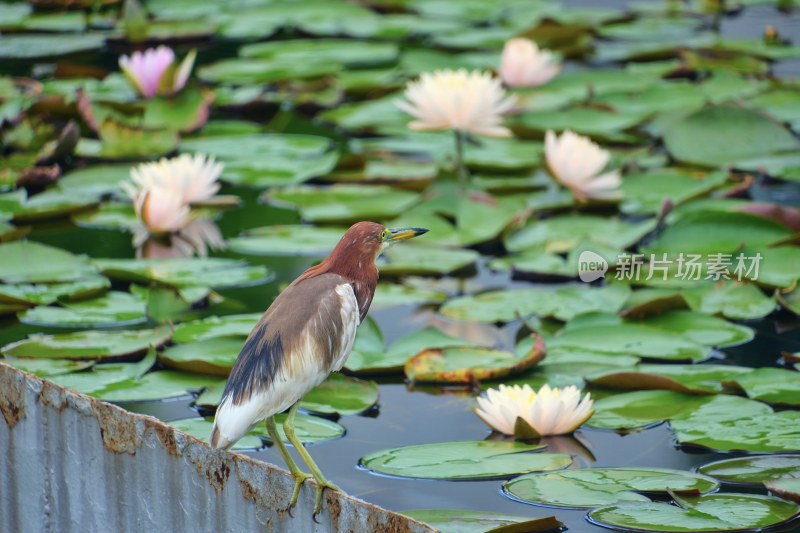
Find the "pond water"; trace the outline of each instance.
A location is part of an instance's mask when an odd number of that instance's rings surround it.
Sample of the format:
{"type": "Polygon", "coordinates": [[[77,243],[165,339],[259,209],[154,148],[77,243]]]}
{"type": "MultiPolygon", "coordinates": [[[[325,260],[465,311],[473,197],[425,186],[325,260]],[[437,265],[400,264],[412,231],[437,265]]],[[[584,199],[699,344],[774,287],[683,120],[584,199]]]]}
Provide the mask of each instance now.
{"type": "MultiPolygon", "coordinates": [[[[473,412],[475,391],[406,384],[401,373],[368,375],[379,384],[380,404],[363,415],[334,418],[347,430],[344,437],[308,447],[323,472],[348,493],[384,507],[398,511],[429,508],[482,510],[532,517],[554,515],[573,532],[604,530],[585,521],[586,510],[552,509],[515,502],[499,492],[502,481],[439,481],[392,478],[371,473],[358,467],[359,458],[378,450],[425,443],[490,438],[490,430],[473,412]]],[[[547,440],[548,450],[576,455],[574,467],[609,466],[640,466],[687,470],[728,455],[679,447],[666,423],[626,434],[585,427],[575,432],[575,438],[557,437],[547,440]]],[[[272,276],[268,282],[218,290],[223,299],[211,307],[197,309],[194,318],[264,311],[282,287],[319,259],[314,257],[284,257],[245,255],[226,250],[212,251],[211,257],[246,259],[250,264],[267,266],[272,276]]],[[[714,362],[756,368],[777,366],[780,352],[800,352],[800,318],[787,310],[778,310],[765,318],[738,320],[756,332],[752,342],[715,351],[714,362]]],[[[136,253],[129,233],[118,229],[80,227],[68,218],[56,217],[34,222],[26,239],[96,258],[134,258],[136,253]]],[[[258,104],[214,110],[211,120],[240,119],[264,126],[268,132],[319,135],[344,144],[352,135],[319,119],[316,108],[292,110],[290,105],[258,104]]],[[[219,194],[238,196],[240,207],[219,212],[213,218],[226,240],[256,227],[305,222],[298,209],[267,204],[260,196],[266,187],[237,186],[225,183],[219,194]]],[[[488,263],[496,256],[504,256],[504,239],[495,235],[468,245],[483,255],[473,266],[437,278],[459,280],[449,297],[490,289],[524,289],[533,286],[531,282],[513,277],[508,271],[491,269],[488,263]]],[[[754,5],[716,20],[722,39],[760,39],[766,25],[773,25],[780,35],[796,39],[800,34],[800,11],[780,11],[771,5],[754,5]]],[[[404,305],[373,310],[369,314],[378,323],[388,345],[405,334],[421,329],[437,316],[435,305],[404,305]]],[[[124,407],[171,421],[198,415],[190,398],[184,397],[161,402],[123,403],[124,407]]],[[[797,181],[777,182],[760,178],[748,196],[788,206],[798,206],[797,181]]],[[[0,317],[0,347],[35,333],[59,333],[73,329],[22,324],[12,314],[0,317]]],[[[237,57],[240,42],[202,40],[189,43],[199,49],[197,67],[209,66],[224,59],[237,57]]],[[[0,67],[0,75],[37,76],[46,79],[55,71],[52,61],[45,57],[32,61],[4,61],[0,67]]],[[[111,47],[101,53],[71,56],[70,66],[89,65],[115,72],[118,54],[130,51],[126,45],[113,41],[111,47]]],[[[774,78],[796,78],[800,73],[800,54],[790,54],[770,66],[774,78]]],[[[572,74],[586,68],[617,68],[618,62],[602,58],[588,62],[569,60],[563,72],[572,74]]],[[[643,2],[566,1],[569,8],[588,7],[621,10],[643,2]]],[[[512,321],[500,330],[503,349],[513,349],[520,321],[512,321]]],[[[275,449],[242,452],[259,459],[283,465],[275,449]]],[[[608,143],[630,143],[627,126],[607,136],[608,143]]],[[[78,157],[68,160],[75,168],[100,164],[95,159],[78,157]]],[[[665,152],[660,144],[650,154],[659,166],[675,162],[658,159],[665,152]]],[[[625,221],[637,221],[658,213],[654,211],[626,214],[625,221]]],[[[612,217],[615,209],[602,206],[589,212],[612,217]]],[[[544,329],[556,330],[562,322],[547,319],[544,329]]],[[[115,279],[112,289],[128,291],[128,284],[115,279]]],[[[538,188],[542,174],[532,174],[529,167],[526,171],[538,188]]],[[[711,28],[715,23],[713,16],[698,17],[711,28]]],[[[730,71],[727,67],[712,71],[724,78],[730,71]]],[[[401,276],[384,276],[389,281],[403,280],[401,276]]],[[[293,38],[299,36],[290,32],[280,37],[293,38]]],[[[648,158],[637,163],[647,168],[648,158]]],[[[792,525],[778,531],[792,531],[792,525]]],[[[166,12],[163,1],[157,6],[166,12]]]]}

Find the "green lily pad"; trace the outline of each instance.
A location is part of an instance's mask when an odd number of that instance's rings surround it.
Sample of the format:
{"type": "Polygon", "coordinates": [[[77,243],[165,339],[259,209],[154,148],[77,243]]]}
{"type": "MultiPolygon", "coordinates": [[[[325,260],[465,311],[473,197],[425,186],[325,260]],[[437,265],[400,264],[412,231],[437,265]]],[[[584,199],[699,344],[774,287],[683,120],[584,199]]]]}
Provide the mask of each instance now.
{"type": "MultiPolygon", "coordinates": [[[[701,447],[717,451],[741,451],[753,453],[795,452],[800,451],[800,432],[798,424],[800,420],[800,412],[792,411],[785,411],[774,413],[770,410],[765,411],[761,407],[757,413],[727,411],[709,415],[700,411],[671,422],[671,425],[677,439],[681,444],[701,447]]],[[[746,400],[767,408],[766,404],[750,400],[746,400]]]]}
{"type": "Polygon", "coordinates": [[[372,302],[371,309],[375,310],[398,306],[411,305],[415,306],[427,304],[436,304],[443,303],[447,298],[447,293],[436,289],[397,283],[383,282],[379,282],[372,302]]]}
{"type": "Polygon", "coordinates": [[[119,331],[96,331],[92,330],[52,335],[36,334],[31,335],[26,339],[3,346],[0,352],[7,356],[23,358],[68,359],[90,359],[109,360],[126,358],[145,351],[149,347],[158,347],[170,338],[171,333],[168,328],[119,331]]]}
{"type": "Polygon", "coordinates": [[[306,225],[277,225],[251,229],[239,236],[227,240],[228,249],[237,253],[252,255],[299,256],[303,255],[324,257],[331,251],[341,238],[347,228],[323,227],[318,227],[306,225]]]}
{"type": "Polygon", "coordinates": [[[681,293],[684,299],[692,310],[709,314],[720,314],[731,319],[753,319],[762,318],[775,311],[776,305],[774,297],[767,296],[757,287],[751,284],[730,281],[723,283],[708,283],[698,287],[689,289],[683,289],[681,293]]]}
{"type": "Polygon", "coordinates": [[[178,147],[180,139],[176,130],[168,129],[145,129],[118,122],[110,118],[105,118],[98,130],[99,142],[87,139],[82,139],[75,150],[77,154],[86,157],[107,160],[124,160],[167,155],[178,147]]]}
{"type": "Polygon", "coordinates": [[[597,288],[578,284],[553,287],[549,286],[541,286],[511,290],[492,291],[472,296],[457,297],[445,303],[439,312],[454,319],[488,322],[508,322],[534,314],[540,317],[554,317],[560,320],[569,320],[579,314],[597,311],[617,311],[622,307],[630,292],[629,287],[619,284],[615,284],[597,288]]]}
{"type": "Polygon", "coordinates": [[[765,487],[769,490],[771,494],[779,497],[785,500],[789,500],[796,503],[800,503],[800,479],[787,477],[764,482],[765,487]]]}
{"type": "Polygon", "coordinates": [[[624,213],[635,214],[656,214],[660,211],[664,202],[668,199],[675,205],[682,204],[688,200],[705,194],[723,185],[728,180],[728,175],[723,172],[693,172],[676,168],[663,168],[638,173],[626,174],[621,187],[624,197],[621,209],[624,213]]]}
{"type": "Polygon", "coordinates": [[[86,167],[68,172],[58,180],[56,187],[61,191],[90,198],[98,199],[110,195],[121,197],[123,192],[119,184],[129,179],[131,166],[126,164],[118,165],[99,165],[86,167]]]}
{"type": "MultiPolygon", "coordinates": [[[[213,420],[202,418],[188,418],[168,422],[168,424],[180,431],[184,432],[205,442],[209,441],[213,425],[213,420]]],[[[232,446],[232,450],[248,450],[259,449],[264,446],[263,435],[263,426],[256,426],[256,428],[250,431],[232,446]]]]}
{"type": "Polygon", "coordinates": [[[16,211],[12,220],[16,223],[28,223],[43,220],[62,217],[91,208],[97,204],[97,200],[93,198],[88,198],[78,194],[52,189],[28,198],[20,210],[16,211]]]}
{"type": "Polygon", "coordinates": [[[667,148],[674,157],[681,161],[712,167],[729,164],[747,158],[753,158],[784,150],[797,149],[798,142],[789,131],[777,122],[754,111],[733,106],[712,106],[691,114],[675,121],[664,133],[664,141],[667,148]]]}
{"type": "Polygon", "coordinates": [[[763,482],[775,480],[786,477],[800,477],[800,455],[789,455],[771,454],[769,455],[739,457],[717,461],[705,464],[696,469],[700,473],[715,478],[725,483],[745,485],[755,487],[761,487],[763,482]]]}
{"type": "Polygon", "coordinates": [[[251,266],[247,262],[220,258],[178,258],[176,259],[97,259],[92,262],[106,275],[113,279],[143,283],[156,282],[175,287],[203,286],[217,288],[222,288],[251,285],[266,281],[270,276],[266,268],[262,266],[251,266]]]}
{"type": "Polygon", "coordinates": [[[552,347],[583,349],[607,353],[617,353],[649,358],[678,361],[682,360],[699,361],[707,358],[711,351],[710,347],[698,343],[685,335],[681,335],[639,324],[624,323],[620,324],[587,325],[582,327],[567,327],[547,344],[552,347]]]}
{"type": "Polygon", "coordinates": [[[348,415],[362,413],[378,402],[378,385],[372,381],[367,381],[345,376],[339,373],[332,373],[327,379],[304,396],[300,403],[300,408],[315,413],[348,415]]]}
{"type": "Polygon", "coordinates": [[[687,496],[674,498],[679,506],[662,503],[644,503],[611,505],[590,511],[587,518],[590,523],[607,527],[646,532],[652,531],[693,532],[758,531],[790,521],[800,515],[800,506],[774,497],[750,494],[732,494],[720,493],[693,497],[687,496]]]}
{"type": "Polygon", "coordinates": [[[268,193],[266,198],[272,202],[291,205],[298,209],[303,219],[317,223],[350,223],[362,220],[382,220],[395,217],[418,201],[417,194],[384,186],[334,185],[329,187],[289,187],[268,193]]]}
{"type": "Polygon", "coordinates": [[[308,135],[280,134],[229,134],[182,140],[180,148],[182,152],[203,153],[214,156],[226,165],[221,179],[234,184],[262,188],[269,186],[283,186],[301,183],[313,177],[327,175],[334,167],[338,159],[338,153],[332,150],[332,142],[327,138],[308,135]]]}
{"type": "Polygon", "coordinates": [[[599,107],[573,107],[568,109],[556,110],[544,110],[533,113],[526,113],[513,122],[514,129],[525,133],[529,132],[539,134],[549,130],[559,131],[569,129],[581,134],[624,142],[636,139],[629,134],[621,133],[627,129],[639,125],[648,117],[649,113],[643,112],[615,112],[599,107]]]}
{"type": "Polygon", "coordinates": [[[105,37],[99,34],[83,33],[66,33],[42,34],[29,35],[25,34],[15,35],[4,35],[0,43],[0,57],[6,60],[13,59],[29,59],[67,55],[74,53],[99,49],[105,44],[105,37]]]}
{"type": "Polygon", "coordinates": [[[34,359],[12,359],[6,358],[0,360],[3,363],[23,371],[34,374],[41,377],[55,376],[84,370],[94,365],[94,361],[89,361],[34,359]]]}
{"type": "Polygon", "coordinates": [[[669,390],[691,394],[712,394],[724,392],[723,381],[736,380],[753,371],[750,368],[726,365],[669,365],[643,364],[632,368],[623,370],[615,369],[593,374],[585,378],[589,383],[605,387],[633,390],[657,389],[662,390],[669,390]]]}
{"type": "Polygon", "coordinates": [[[373,66],[392,62],[396,60],[398,55],[398,48],[395,44],[377,42],[366,49],[362,42],[336,39],[323,39],[311,40],[295,39],[287,41],[276,41],[250,44],[242,47],[239,52],[240,57],[279,60],[291,70],[291,64],[315,63],[340,65],[348,67],[362,67],[373,66]]]}
{"type": "Polygon", "coordinates": [[[720,485],[717,481],[706,476],[678,470],[654,468],[590,468],[559,472],[527,474],[506,482],[503,487],[503,492],[512,498],[523,502],[557,507],[576,508],[591,508],[624,502],[648,502],[649,500],[644,494],[658,494],[694,492],[707,493],[715,491],[720,485]]]}
{"type": "Polygon", "coordinates": [[[572,463],[572,457],[566,454],[530,453],[541,451],[545,446],[525,444],[521,442],[493,441],[457,441],[417,445],[379,451],[366,455],[359,460],[359,465],[374,472],[392,476],[425,479],[484,479],[501,478],[523,473],[564,469],[572,463]]]}
{"type": "Polygon", "coordinates": [[[231,337],[214,337],[187,343],[174,345],[167,348],[160,354],[159,359],[166,367],[184,371],[227,377],[244,343],[244,338],[235,336],[231,337]]]}
{"type": "Polygon", "coordinates": [[[735,253],[745,246],[756,249],[764,247],[790,236],[792,232],[789,228],[777,222],[747,213],[738,212],[703,211],[685,215],[668,227],[651,243],[642,251],[660,256],[665,253],[674,261],[681,254],[729,254],[727,262],[732,275],[736,264],[735,253]]]}
{"type": "MultiPolygon", "coordinates": [[[[345,428],[338,424],[329,420],[319,417],[300,413],[296,415],[295,424],[296,435],[301,442],[305,444],[312,444],[342,437],[345,433],[345,428]]],[[[283,427],[283,423],[287,417],[287,413],[280,413],[275,416],[278,432],[284,442],[288,443],[283,427]]],[[[266,436],[267,440],[271,440],[267,434],[266,436]]]]}
{"type": "Polygon", "coordinates": [[[655,221],[649,220],[633,224],[616,219],[586,215],[565,215],[543,220],[531,220],[522,229],[509,233],[504,240],[505,247],[511,252],[519,252],[528,249],[543,250],[554,253],[567,253],[582,243],[593,243],[620,250],[630,247],[655,228],[655,221]]]}
{"type": "Polygon", "coordinates": [[[22,323],[34,325],[71,327],[78,326],[117,326],[137,324],[146,321],[146,303],[139,298],[129,293],[115,291],[111,291],[95,299],[69,303],[63,303],[59,306],[39,306],[20,314],[19,319],[22,323]]]}
{"type": "Polygon", "coordinates": [[[203,341],[218,337],[233,336],[247,337],[262,315],[258,313],[250,313],[248,314],[228,315],[219,317],[214,316],[199,320],[182,323],[175,328],[172,338],[173,342],[180,344],[203,341]]]}
{"type": "Polygon", "coordinates": [[[643,319],[640,323],[647,326],[677,333],[691,340],[700,344],[722,347],[734,346],[751,341],[754,337],[754,331],[749,327],[733,323],[718,317],[703,313],[681,310],[676,310],[643,319]]]}
{"type": "Polygon", "coordinates": [[[536,341],[528,352],[522,355],[512,352],[494,349],[466,346],[452,346],[443,348],[427,349],[410,358],[406,363],[404,368],[406,376],[411,382],[458,383],[472,383],[485,380],[502,378],[525,371],[543,359],[546,353],[544,343],[537,335],[536,341]]]}
{"type": "Polygon", "coordinates": [[[183,132],[193,131],[202,127],[208,119],[210,106],[214,99],[214,95],[211,91],[190,86],[185,88],[175,95],[170,97],[157,96],[147,102],[142,119],[142,126],[146,128],[156,128],[177,129],[183,132]]]}
{"type": "Polygon", "coordinates": [[[105,401],[116,402],[154,401],[163,399],[187,396],[192,392],[221,383],[220,379],[206,375],[168,370],[163,370],[148,373],[138,378],[115,382],[100,390],[90,394],[105,401]]]}
{"type": "Polygon", "coordinates": [[[156,350],[152,347],[144,358],[134,363],[112,363],[94,364],[89,370],[49,376],[48,379],[63,387],[67,387],[89,395],[94,395],[112,384],[138,378],[142,376],[150,370],[156,361],[156,350]]]}
{"type": "Polygon", "coordinates": [[[587,426],[606,429],[631,429],[648,427],[670,419],[672,427],[687,420],[687,424],[700,426],[720,420],[724,421],[742,417],[759,417],[767,415],[773,411],[766,404],[734,396],[724,395],[703,396],[691,395],[670,391],[652,390],[654,391],[640,391],[618,394],[600,399],[594,403],[595,413],[587,423],[587,426]]]}
{"type": "Polygon", "coordinates": [[[96,274],[96,269],[83,257],[75,255],[65,250],[31,241],[16,241],[0,245],[0,255],[3,259],[0,269],[0,279],[8,283],[66,282],[78,280],[96,274]]]}
{"type": "Polygon", "coordinates": [[[17,303],[27,306],[32,305],[47,305],[59,301],[79,300],[98,295],[106,291],[110,286],[109,280],[102,276],[97,275],[74,281],[61,283],[15,284],[0,284],[0,302],[17,303]]]}
{"type": "Polygon", "coordinates": [[[756,257],[756,254],[760,254],[759,266],[757,276],[755,270],[748,278],[763,286],[783,288],[792,288],[800,279],[800,248],[792,246],[778,246],[780,247],[767,248],[759,250],[744,250],[745,257],[756,257]]]}
{"type": "Polygon", "coordinates": [[[502,526],[511,526],[511,531],[540,532],[555,530],[564,525],[553,516],[532,519],[528,517],[499,513],[458,509],[420,509],[404,511],[401,514],[431,525],[438,531],[442,533],[482,533],[495,530],[502,531],[502,526]]]}
{"type": "Polygon", "coordinates": [[[744,391],[749,398],[771,404],[776,404],[794,406],[800,405],[800,372],[785,369],[764,367],[755,369],[744,375],[731,376],[727,381],[744,391]]]}
{"type": "Polygon", "coordinates": [[[415,244],[413,245],[397,246],[387,249],[378,263],[380,273],[387,275],[412,274],[419,275],[446,274],[466,268],[472,265],[479,259],[480,255],[473,250],[455,249],[448,249],[440,247],[415,244]]]}

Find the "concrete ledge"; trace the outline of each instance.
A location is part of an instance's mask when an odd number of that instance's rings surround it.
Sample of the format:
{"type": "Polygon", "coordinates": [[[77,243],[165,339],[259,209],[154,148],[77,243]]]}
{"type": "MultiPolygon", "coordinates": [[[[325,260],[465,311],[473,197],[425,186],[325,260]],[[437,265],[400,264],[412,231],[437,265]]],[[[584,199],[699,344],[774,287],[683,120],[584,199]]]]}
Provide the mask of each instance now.
{"type": "Polygon", "coordinates": [[[434,528],[344,494],[326,491],[323,510],[316,524],[312,519],[315,488],[311,479],[305,483],[292,517],[286,511],[294,480],[287,470],[235,453],[220,451],[149,416],[133,414],[118,407],[60,387],[0,363],[0,531],[28,532],[159,531],[231,532],[254,531],[326,532],[331,531],[364,532],[431,532],[434,528]]]}

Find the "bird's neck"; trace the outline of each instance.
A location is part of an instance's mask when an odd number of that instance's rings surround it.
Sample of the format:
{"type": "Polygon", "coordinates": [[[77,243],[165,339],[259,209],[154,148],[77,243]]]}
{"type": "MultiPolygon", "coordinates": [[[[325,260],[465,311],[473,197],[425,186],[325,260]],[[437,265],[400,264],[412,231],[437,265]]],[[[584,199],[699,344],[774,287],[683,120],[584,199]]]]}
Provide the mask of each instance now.
{"type": "Polygon", "coordinates": [[[353,288],[362,320],[363,320],[370,306],[376,288],[379,275],[374,257],[349,257],[343,260],[333,254],[317,265],[311,267],[295,280],[294,284],[327,273],[333,273],[342,276],[353,288]]]}

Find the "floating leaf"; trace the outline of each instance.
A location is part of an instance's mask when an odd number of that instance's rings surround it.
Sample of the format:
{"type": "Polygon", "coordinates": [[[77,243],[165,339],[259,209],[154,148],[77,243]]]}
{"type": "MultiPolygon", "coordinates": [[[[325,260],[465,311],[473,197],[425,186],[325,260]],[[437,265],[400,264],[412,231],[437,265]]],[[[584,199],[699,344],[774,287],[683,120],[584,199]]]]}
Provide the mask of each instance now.
{"type": "Polygon", "coordinates": [[[154,401],[163,399],[187,396],[190,392],[200,390],[206,387],[220,384],[219,378],[197,374],[167,370],[163,370],[148,373],[138,379],[130,379],[113,383],[101,390],[90,394],[105,401],[116,402],[154,401]]]}
{"type": "Polygon", "coordinates": [[[789,500],[796,503],[800,502],[800,479],[787,477],[764,482],[765,487],[774,495],[779,497],[785,500],[789,500]]]}
{"type": "Polygon", "coordinates": [[[657,359],[701,361],[710,355],[710,347],[699,344],[688,337],[639,324],[624,323],[620,324],[590,325],[579,327],[567,327],[549,342],[549,346],[590,350],[607,353],[617,353],[657,359]]]}
{"type": "Polygon", "coordinates": [[[150,370],[156,361],[156,351],[152,347],[144,358],[134,363],[111,363],[93,364],[90,370],[50,376],[47,378],[61,386],[70,388],[89,395],[94,395],[112,384],[138,378],[142,376],[150,370]]]}
{"type": "Polygon", "coordinates": [[[694,288],[681,290],[681,294],[691,309],[702,313],[713,314],[720,314],[731,319],[750,319],[763,318],[774,311],[776,304],[774,298],[766,296],[759,288],[751,284],[729,281],[724,283],[706,284],[694,288]]]}
{"type": "Polygon", "coordinates": [[[105,37],[99,34],[83,33],[63,33],[65,34],[4,35],[0,43],[0,58],[7,59],[28,59],[58,56],[98,49],[104,45],[105,37]]]}
{"type": "Polygon", "coordinates": [[[0,279],[8,283],[66,282],[73,281],[96,274],[96,269],[90,265],[86,258],[74,255],[65,250],[31,241],[18,241],[0,245],[0,256],[4,258],[0,266],[0,279]]]}
{"type": "Polygon", "coordinates": [[[314,413],[347,415],[361,413],[376,404],[378,400],[378,387],[376,383],[371,381],[365,381],[343,375],[339,373],[332,373],[326,380],[306,394],[300,402],[300,408],[314,413]]]}
{"type": "Polygon", "coordinates": [[[412,274],[418,275],[446,274],[469,267],[475,263],[480,256],[477,252],[471,250],[451,249],[433,246],[417,245],[409,245],[390,248],[383,254],[384,260],[378,262],[380,273],[387,275],[412,274]]]}
{"type": "Polygon", "coordinates": [[[593,374],[586,378],[589,383],[605,387],[633,390],[657,389],[674,391],[691,394],[711,394],[724,392],[723,382],[735,380],[752,371],[751,368],[725,365],[666,365],[642,364],[627,370],[619,370],[615,369],[593,374]]]}
{"type": "Polygon", "coordinates": [[[691,172],[676,168],[664,168],[638,173],[626,174],[621,187],[624,197],[621,209],[624,213],[635,214],[657,214],[667,199],[674,205],[679,205],[690,199],[703,195],[723,185],[729,179],[725,172],[691,172]]]}
{"type": "Polygon", "coordinates": [[[785,369],[764,367],[755,369],[744,375],[731,376],[727,381],[745,391],[749,398],[767,403],[794,406],[800,406],[800,372],[785,369]]]}
{"type": "Polygon", "coordinates": [[[172,337],[174,343],[186,343],[203,341],[217,337],[232,336],[247,336],[261,317],[261,313],[248,313],[250,314],[228,315],[220,317],[214,316],[200,320],[192,321],[181,324],[176,327],[172,337]]]}
{"type": "Polygon", "coordinates": [[[459,441],[417,445],[374,452],[361,458],[359,464],[363,467],[375,472],[393,476],[426,479],[482,479],[501,478],[521,473],[557,470],[565,468],[572,462],[571,456],[564,454],[530,453],[540,451],[545,447],[512,441],[459,441]]]}
{"type": "Polygon", "coordinates": [[[446,302],[439,312],[454,319],[490,322],[508,322],[534,314],[541,317],[554,317],[560,320],[569,320],[579,314],[597,311],[615,311],[621,308],[630,293],[630,289],[625,285],[617,284],[596,288],[586,285],[574,284],[554,287],[546,286],[508,290],[491,291],[473,296],[461,296],[446,302]]]}
{"type": "Polygon", "coordinates": [[[664,133],[664,141],[667,148],[674,157],[684,162],[710,166],[728,165],[745,158],[763,156],[783,150],[789,150],[798,148],[798,142],[786,128],[771,119],[754,111],[733,106],[712,106],[691,114],[675,121],[664,133]]]}
{"type": "Polygon", "coordinates": [[[202,286],[220,288],[250,285],[266,281],[269,276],[268,271],[263,266],[252,266],[243,261],[219,258],[179,258],[175,259],[140,259],[136,260],[120,259],[97,259],[92,262],[106,275],[114,279],[143,283],[148,283],[153,281],[176,287],[202,286]]]}
{"type": "Polygon", "coordinates": [[[297,208],[304,219],[311,222],[340,223],[350,223],[362,220],[380,220],[395,217],[414,204],[418,198],[416,194],[391,188],[386,186],[335,185],[328,187],[289,187],[269,193],[266,197],[271,201],[293,205],[297,208]]]}
{"type": "Polygon", "coordinates": [[[647,502],[650,500],[643,494],[658,494],[663,496],[669,493],[706,493],[715,491],[719,486],[718,482],[708,477],[679,470],[652,468],[590,468],[577,470],[524,475],[506,482],[503,487],[503,492],[512,498],[523,502],[557,507],[578,508],[592,508],[622,502],[647,502]]]}
{"type": "MultiPolygon", "coordinates": [[[[319,417],[298,413],[295,419],[295,429],[298,439],[305,444],[312,444],[338,438],[344,435],[345,429],[340,425],[319,417]]],[[[207,442],[210,436],[213,425],[213,419],[196,418],[169,423],[175,427],[207,442]]],[[[256,448],[261,448],[261,440],[272,441],[263,423],[255,426],[242,441],[235,445],[233,449],[256,448]],[[258,444],[252,439],[259,439],[258,444]]],[[[278,432],[284,442],[288,444],[283,428],[283,422],[287,415],[281,412],[275,416],[278,432]]]]}
{"type": "Polygon", "coordinates": [[[244,343],[243,337],[213,337],[197,341],[168,347],[160,354],[159,359],[165,366],[180,370],[224,377],[228,376],[239,353],[244,343]]]}
{"type": "Polygon", "coordinates": [[[145,302],[127,292],[111,291],[98,298],[71,303],[62,303],[60,307],[52,306],[39,306],[20,314],[19,318],[22,323],[35,325],[68,327],[81,326],[118,326],[135,324],[147,321],[145,314],[146,309],[145,302]]]}
{"type": "Polygon", "coordinates": [[[774,413],[763,403],[737,398],[763,407],[754,406],[747,410],[733,411],[705,412],[701,410],[672,421],[671,425],[677,439],[681,444],[702,447],[717,451],[742,451],[754,453],[783,452],[800,452],[800,430],[797,425],[800,420],[800,412],[788,411],[774,413]]]}
{"type": "Polygon", "coordinates": [[[763,482],[770,481],[786,477],[800,477],[800,455],[786,455],[772,454],[770,455],[739,457],[711,462],[696,468],[699,473],[715,478],[725,483],[746,485],[758,488],[762,486],[763,482]]]}
{"type": "Polygon", "coordinates": [[[616,219],[596,216],[580,215],[566,215],[543,220],[532,220],[522,229],[510,233],[503,242],[510,252],[516,252],[528,249],[544,250],[555,253],[567,253],[581,243],[594,243],[615,249],[624,249],[635,244],[655,227],[654,221],[648,220],[633,224],[616,219]]]}
{"type": "Polygon", "coordinates": [[[536,340],[529,352],[521,356],[512,352],[478,347],[455,346],[424,350],[407,361],[404,368],[407,378],[413,382],[473,383],[479,381],[502,378],[525,371],[545,357],[545,347],[541,337],[536,336],[536,340]]]}
{"type": "Polygon", "coordinates": [[[226,241],[229,249],[234,252],[251,255],[299,256],[304,255],[324,257],[329,253],[339,241],[347,228],[340,228],[318,227],[306,225],[274,225],[249,230],[240,236],[226,241]]]}
{"type": "Polygon", "coordinates": [[[587,518],[590,523],[606,527],[628,529],[645,532],[653,531],[692,532],[756,531],[790,521],[800,515],[800,506],[774,497],[750,494],[736,494],[720,493],[692,497],[688,496],[676,497],[677,506],[664,503],[644,503],[611,505],[590,511],[587,518]]]}
{"type": "Polygon", "coordinates": [[[94,365],[93,361],[54,360],[42,359],[12,359],[6,358],[0,360],[3,363],[23,371],[31,373],[41,377],[55,376],[84,370],[94,365]]]}
{"type": "Polygon", "coordinates": [[[119,331],[85,331],[52,335],[34,334],[23,340],[8,344],[0,350],[4,355],[23,358],[68,359],[93,359],[108,360],[126,358],[145,351],[149,347],[159,346],[168,340],[171,334],[168,328],[119,331]]]}
{"type": "Polygon", "coordinates": [[[511,531],[540,532],[556,530],[564,525],[553,516],[532,519],[528,517],[499,513],[458,509],[422,509],[405,511],[401,514],[431,525],[438,531],[442,533],[482,533],[495,530],[502,531],[503,525],[512,527],[511,531]]]}
{"type": "Polygon", "coordinates": [[[759,402],[728,395],[701,396],[691,395],[670,391],[641,391],[619,394],[600,399],[595,402],[595,414],[586,424],[591,427],[607,429],[628,429],[641,428],[660,423],[665,420],[670,420],[673,427],[680,421],[688,420],[690,424],[701,426],[717,420],[729,420],[741,417],[760,417],[771,413],[769,406],[759,402]]]}
{"type": "Polygon", "coordinates": [[[97,275],[70,282],[59,283],[21,284],[0,284],[0,302],[18,303],[26,305],[47,305],[60,300],[64,301],[79,300],[97,295],[106,291],[110,286],[109,280],[102,276],[97,275]]]}
{"type": "Polygon", "coordinates": [[[734,346],[748,342],[754,338],[754,332],[751,328],[729,322],[721,318],[702,313],[678,310],[665,313],[648,318],[640,322],[643,325],[677,333],[701,344],[721,347],[734,346]]]}

